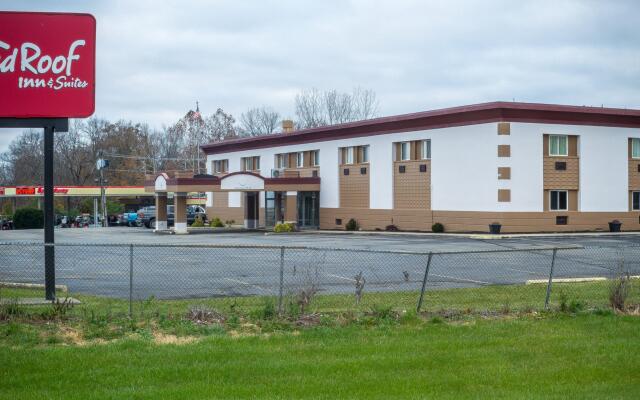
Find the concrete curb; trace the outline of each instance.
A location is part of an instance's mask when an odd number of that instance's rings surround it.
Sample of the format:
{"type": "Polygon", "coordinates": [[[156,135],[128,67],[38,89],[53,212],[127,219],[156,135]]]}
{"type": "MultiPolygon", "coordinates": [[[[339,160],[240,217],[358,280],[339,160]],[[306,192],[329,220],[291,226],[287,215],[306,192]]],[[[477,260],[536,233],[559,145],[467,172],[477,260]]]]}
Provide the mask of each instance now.
{"type": "Polygon", "coordinates": [[[155,230],[151,231],[155,234],[164,235],[171,235],[178,234],[176,235],[187,234],[228,234],[233,233],[256,232],[260,232],[262,231],[257,229],[231,228],[221,228],[199,227],[193,228],[189,227],[186,233],[176,233],[173,229],[161,230],[155,230]]]}
{"type": "MultiPolygon", "coordinates": [[[[36,289],[44,289],[46,285],[42,284],[23,283],[9,282],[0,282],[0,287],[9,288],[13,288],[36,289]]],[[[55,285],[56,290],[60,290],[68,293],[68,287],[65,285],[55,285]]]]}
{"type": "MultiPolygon", "coordinates": [[[[330,235],[351,235],[374,236],[402,236],[425,237],[453,237],[486,240],[535,237],[572,237],[576,236],[583,237],[609,237],[632,236],[640,236],[640,232],[636,231],[622,232],[613,233],[609,232],[569,232],[547,233],[527,233],[505,234],[469,233],[442,233],[420,232],[399,232],[377,231],[353,231],[331,230],[309,230],[290,233],[297,235],[315,235],[319,234],[330,235]]],[[[275,234],[275,232],[265,232],[265,236],[275,234]]]]}

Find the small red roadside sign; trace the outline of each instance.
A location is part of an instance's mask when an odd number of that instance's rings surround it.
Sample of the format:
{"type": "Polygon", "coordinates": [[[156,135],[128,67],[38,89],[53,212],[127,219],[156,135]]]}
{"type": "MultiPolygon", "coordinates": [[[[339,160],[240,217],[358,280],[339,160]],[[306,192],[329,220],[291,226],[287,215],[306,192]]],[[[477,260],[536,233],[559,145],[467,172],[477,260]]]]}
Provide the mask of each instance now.
{"type": "Polygon", "coordinates": [[[86,14],[13,12],[0,12],[0,118],[80,118],[92,116],[95,106],[95,61],[96,21],[92,15],[86,14]]]}

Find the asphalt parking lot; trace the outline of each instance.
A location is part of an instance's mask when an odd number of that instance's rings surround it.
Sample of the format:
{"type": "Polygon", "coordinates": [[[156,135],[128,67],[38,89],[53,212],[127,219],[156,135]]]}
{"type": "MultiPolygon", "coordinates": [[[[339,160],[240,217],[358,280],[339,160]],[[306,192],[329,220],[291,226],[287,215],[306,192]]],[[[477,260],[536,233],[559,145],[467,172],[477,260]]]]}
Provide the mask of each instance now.
{"type": "MultiPolygon", "coordinates": [[[[571,278],[610,277],[623,258],[626,269],[640,273],[640,235],[603,235],[524,236],[496,239],[480,236],[345,234],[327,232],[277,235],[260,232],[208,233],[184,235],[155,234],[146,228],[108,228],[56,229],[56,273],[57,283],[67,285],[72,293],[76,292],[126,298],[129,294],[129,271],[133,267],[133,294],[135,298],[193,298],[218,296],[273,295],[278,294],[281,275],[285,291],[294,292],[304,286],[315,285],[325,293],[352,293],[359,273],[364,277],[368,291],[399,291],[420,290],[429,252],[445,252],[432,257],[427,285],[429,289],[524,283],[529,280],[548,278],[554,246],[576,248],[557,251],[554,276],[571,278]],[[246,246],[288,246],[283,255],[280,248],[254,248],[246,246]]],[[[0,243],[14,243],[0,246],[0,282],[43,283],[43,273],[42,230],[28,231],[0,231],[0,243]]]]}
{"type": "MultiPolygon", "coordinates": [[[[320,233],[284,234],[274,234],[259,232],[200,233],[185,235],[154,234],[151,230],[143,228],[111,227],[109,228],[77,228],[55,229],[56,243],[132,244],[187,244],[191,245],[206,244],[224,245],[289,246],[303,246],[401,251],[460,251],[491,250],[499,248],[532,248],[548,246],[587,246],[614,247],[632,245],[640,245],[640,233],[636,234],[611,235],[607,234],[543,235],[515,235],[509,238],[491,239],[489,235],[433,235],[391,234],[347,234],[327,231],[320,233]]],[[[43,230],[22,230],[20,231],[0,231],[0,242],[42,242],[43,230]]]]}

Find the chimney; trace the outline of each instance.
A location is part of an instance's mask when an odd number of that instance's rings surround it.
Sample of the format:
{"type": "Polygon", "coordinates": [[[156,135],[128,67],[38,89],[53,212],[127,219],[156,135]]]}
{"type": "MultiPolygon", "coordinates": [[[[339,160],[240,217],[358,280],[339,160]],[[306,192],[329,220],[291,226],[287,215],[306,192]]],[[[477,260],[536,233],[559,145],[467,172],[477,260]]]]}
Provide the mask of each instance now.
{"type": "Polygon", "coordinates": [[[282,132],[286,134],[286,133],[290,133],[293,132],[294,128],[293,125],[293,120],[283,120],[282,123],[282,132]]]}

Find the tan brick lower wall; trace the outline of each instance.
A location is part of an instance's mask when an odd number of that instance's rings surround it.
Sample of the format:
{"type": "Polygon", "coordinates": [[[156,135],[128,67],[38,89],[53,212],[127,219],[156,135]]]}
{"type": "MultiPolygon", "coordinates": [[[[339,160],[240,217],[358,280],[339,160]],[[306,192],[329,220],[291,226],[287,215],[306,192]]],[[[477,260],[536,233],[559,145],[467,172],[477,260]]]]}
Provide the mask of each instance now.
{"type": "Polygon", "coordinates": [[[216,217],[220,218],[224,222],[228,220],[234,220],[236,224],[242,224],[244,221],[244,207],[216,207],[212,208],[207,206],[206,211],[207,217],[209,221],[216,217]]]}
{"type": "Polygon", "coordinates": [[[574,211],[564,212],[481,212],[397,210],[339,209],[320,208],[320,229],[344,229],[344,225],[351,218],[356,219],[363,230],[384,229],[387,225],[394,224],[401,230],[416,231],[431,231],[431,225],[436,222],[443,223],[446,232],[488,232],[488,225],[494,222],[502,223],[502,233],[562,232],[583,231],[608,231],[608,222],[616,219],[622,222],[622,229],[627,231],[640,230],[640,212],[578,212],[574,211]],[[568,225],[556,225],[556,219],[557,215],[568,216],[568,225]],[[342,226],[335,225],[335,218],[342,219],[342,226]]]}
{"type": "MultiPolygon", "coordinates": [[[[579,212],[575,211],[561,212],[476,212],[454,211],[436,211],[407,209],[403,210],[397,209],[329,208],[320,208],[320,229],[337,229],[342,230],[350,218],[354,218],[363,230],[385,229],[387,225],[396,225],[400,230],[429,232],[433,223],[438,222],[443,224],[446,232],[488,232],[488,225],[494,222],[502,223],[502,233],[566,232],[589,231],[608,231],[608,222],[616,219],[622,222],[622,230],[627,231],[640,230],[640,212],[579,212]],[[558,216],[568,216],[568,225],[556,225],[556,218],[558,216]],[[336,219],[342,219],[342,225],[335,225],[336,219]]],[[[207,218],[219,217],[222,221],[235,220],[238,225],[244,221],[244,210],[241,206],[233,208],[207,208],[207,218]]],[[[260,208],[260,225],[264,226],[264,209],[260,208]]]]}
{"type": "Polygon", "coordinates": [[[361,228],[365,230],[383,229],[387,226],[392,224],[403,230],[409,230],[430,231],[432,223],[431,216],[431,211],[427,210],[404,209],[406,210],[396,209],[391,210],[383,209],[341,208],[320,208],[320,229],[344,229],[344,225],[352,218],[356,220],[361,228]],[[336,219],[342,219],[342,225],[335,225],[336,219]]]}

